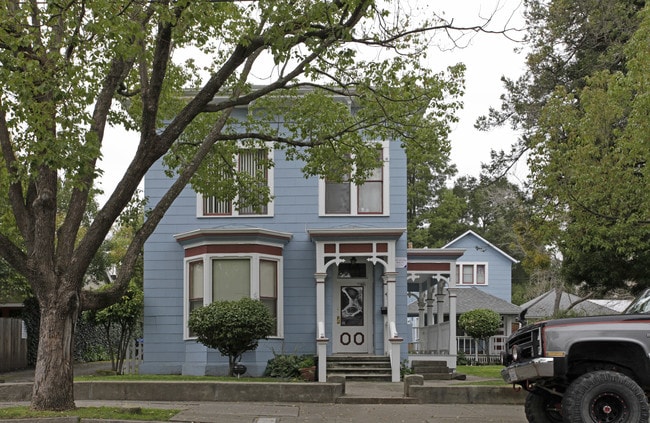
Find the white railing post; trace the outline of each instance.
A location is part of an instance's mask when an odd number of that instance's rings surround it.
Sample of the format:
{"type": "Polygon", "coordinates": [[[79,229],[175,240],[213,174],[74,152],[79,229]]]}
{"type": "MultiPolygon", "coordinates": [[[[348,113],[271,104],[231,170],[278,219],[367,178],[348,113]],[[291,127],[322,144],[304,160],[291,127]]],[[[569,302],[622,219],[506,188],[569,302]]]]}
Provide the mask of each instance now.
{"type": "Polygon", "coordinates": [[[389,324],[390,336],[389,340],[390,344],[390,349],[391,373],[391,382],[400,382],[400,346],[404,339],[400,337],[397,332],[396,325],[394,321],[390,321],[389,324]]]}
{"type": "Polygon", "coordinates": [[[327,344],[329,340],[325,335],[325,323],[319,320],[318,325],[317,347],[318,363],[318,376],[317,380],[320,382],[326,382],[327,356],[327,344]]]}
{"type": "Polygon", "coordinates": [[[327,350],[327,345],[329,341],[325,333],[325,281],[327,274],[324,272],[319,272],[315,274],[316,284],[316,306],[317,336],[316,341],[318,361],[318,382],[326,382],[327,350]]]}

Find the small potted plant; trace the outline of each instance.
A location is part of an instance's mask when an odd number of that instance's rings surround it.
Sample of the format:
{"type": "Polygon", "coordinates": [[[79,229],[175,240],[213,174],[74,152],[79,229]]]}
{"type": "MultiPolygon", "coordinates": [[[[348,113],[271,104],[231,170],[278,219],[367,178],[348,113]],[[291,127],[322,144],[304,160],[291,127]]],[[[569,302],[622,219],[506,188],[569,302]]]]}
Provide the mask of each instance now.
{"type": "Polygon", "coordinates": [[[301,378],[305,381],[314,381],[316,376],[316,369],[315,360],[313,356],[306,355],[302,357],[299,363],[299,370],[301,378]]]}

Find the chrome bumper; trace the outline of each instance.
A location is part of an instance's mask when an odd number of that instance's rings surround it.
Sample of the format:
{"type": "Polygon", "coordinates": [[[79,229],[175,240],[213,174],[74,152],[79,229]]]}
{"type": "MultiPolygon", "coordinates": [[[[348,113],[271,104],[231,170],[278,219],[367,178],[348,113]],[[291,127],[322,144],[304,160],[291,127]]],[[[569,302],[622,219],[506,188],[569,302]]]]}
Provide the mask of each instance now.
{"type": "Polygon", "coordinates": [[[553,358],[538,358],[522,363],[515,363],[503,369],[501,373],[502,378],[508,383],[515,383],[527,380],[534,380],[540,378],[554,377],[554,363],[553,358]]]}

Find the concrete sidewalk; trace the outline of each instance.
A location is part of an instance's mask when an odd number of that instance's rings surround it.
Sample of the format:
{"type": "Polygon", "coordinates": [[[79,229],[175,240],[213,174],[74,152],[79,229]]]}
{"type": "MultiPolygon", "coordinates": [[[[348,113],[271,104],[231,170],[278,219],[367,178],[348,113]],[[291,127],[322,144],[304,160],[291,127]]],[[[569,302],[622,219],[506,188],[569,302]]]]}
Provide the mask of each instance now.
{"type": "MultiPolygon", "coordinates": [[[[379,404],[371,405],[349,404],[259,403],[225,402],[171,402],[103,401],[77,401],[77,407],[88,407],[111,406],[131,408],[137,407],[181,410],[169,420],[173,422],[183,422],[210,423],[214,422],[243,423],[350,423],[410,422],[438,423],[491,422],[514,423],[526,422],[526,418],[522,406],[504,405],[442,405],[420,404],[416,405],[396,404],[379,404]]],[[[49,423],[79,423],[79,419],[72,417],[46,421],[49,423]]],[[[125,423],[114,421],[82,419],[81,423],[125,423]]],[[[27,419],[19,423],[43,423],[43,420],[27,419]]],[[[0,423],[16,423],[11,420],[0,420],[0,423]]],[[[8,405],[0,401],[0,408],[8,405]]]]}

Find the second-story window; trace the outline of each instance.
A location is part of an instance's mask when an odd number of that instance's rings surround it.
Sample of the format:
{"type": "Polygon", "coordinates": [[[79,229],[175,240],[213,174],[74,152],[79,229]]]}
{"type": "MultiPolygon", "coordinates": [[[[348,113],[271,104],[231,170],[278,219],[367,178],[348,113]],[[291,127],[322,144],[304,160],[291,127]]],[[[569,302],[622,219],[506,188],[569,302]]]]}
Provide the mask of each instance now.
{"type": "MultiPolygon", "coordinates": [[[[272,169],[266,165],[270,159],[269,149],[245,149],[240,152],[235,159],[235,164],[239,178],[245,179],[244,183],[247,187],[244,192],[231,198],[223,198],[215,196],[204,196],[199,194],[198,199],[199,216],[208,217],[231,216],[267,216],[272,214],[272,201],[264,202],[265,191],[272,192],[272,169]]],[[[236,176],[231,172],[222,170],[214,172],[216,177],[222,180],[228,179],[232,180],[236,176]]]]}
{"type": "Polygon", "coordinates": [[[457,265],[457,279],[461,285],[488,285],[487,270],[487,265],[482,263],[471,264],[469,263],[465,263],[457,265]]]}
{"type": "Polygon", "coordinates": [[[387,146],[378,151],[382,165],[372,171],[363,184],[357,185],[350,181],[349,175],[344,175],[341,181],[333,181],[325,180],[321,182],[320,207],[320,215],[389,215],[387,206],[388,198],[388,186],[387,179],[388,167],[387,146]]]}

